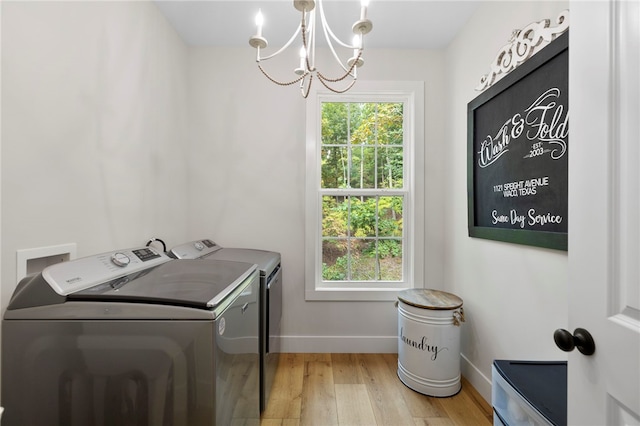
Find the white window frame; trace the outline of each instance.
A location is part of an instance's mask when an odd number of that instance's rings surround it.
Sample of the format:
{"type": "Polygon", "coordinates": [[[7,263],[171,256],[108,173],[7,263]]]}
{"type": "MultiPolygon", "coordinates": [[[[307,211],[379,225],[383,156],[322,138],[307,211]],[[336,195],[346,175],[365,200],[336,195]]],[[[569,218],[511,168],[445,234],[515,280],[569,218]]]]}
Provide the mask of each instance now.
{"type": "Polygon", "coordinates": [[[359,81],[349,92],[342,94],[333,93],[321,87],[311,91],[307,100],[306,117],[306,160],[305,265],[305,299],[323,301],[382,301],[397,300],[398,291],[410,288],[423,287],[424,271],[424,117],[424,82],[359,81]],[[404,154],[404,173],[403,180],[407,191],[403,216],[404,237],[403,258],[405,265],[402,282],[388,282],[352,281],[345,285],[342,281],[334,283],[322,280],[322,240],[321,201],[322,195],[320,186],[321,168],[321,106],[322,102],[351,102],[355,103],[392,102],[403,102],[405,147],[404,154]]]}

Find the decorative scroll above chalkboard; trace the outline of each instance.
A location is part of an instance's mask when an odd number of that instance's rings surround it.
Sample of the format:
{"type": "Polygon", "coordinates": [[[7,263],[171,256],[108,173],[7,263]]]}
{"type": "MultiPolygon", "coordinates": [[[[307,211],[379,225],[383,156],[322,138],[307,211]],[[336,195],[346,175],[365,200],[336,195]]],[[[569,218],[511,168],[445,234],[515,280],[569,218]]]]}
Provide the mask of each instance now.
{"type": "Polygon", "coordinates": [[[550,28],[550,20],[546,19],[541,21],[532,23],[520,30],[514,30],[508,44],[502,47],[491,65],[491,71],[481,77],[480,83],[475,90],[482,91],[488,88],[554,40],[569,29],[569,11],[565,10],[559,14],[556,20],[558,26],[550,28]]]}
{"type": "MultiPolygon", "coordinates": [[[[491,82],[487,89],[468,104],[468,226],[469,236],[562,250],[567,248],[569,106],[568,101],[568,43],[569,33],[566,31],[541,50],[497,81],[494,77],[487,77],[491,82]]],[[[525,29],[523,37],[530,37],[534,29],[525,29]]],[[[515,51],[520,49],[516,44],[515,51]]]]}

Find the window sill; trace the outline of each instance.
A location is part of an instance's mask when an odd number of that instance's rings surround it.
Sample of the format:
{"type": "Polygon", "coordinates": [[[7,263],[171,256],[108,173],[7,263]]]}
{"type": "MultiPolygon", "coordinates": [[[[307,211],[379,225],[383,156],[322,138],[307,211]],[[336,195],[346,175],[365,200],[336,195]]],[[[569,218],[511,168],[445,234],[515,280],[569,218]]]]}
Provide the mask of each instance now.
{"type": "Polygon", "coordinates": [[[381,288],[377,289],[365,288],[360,289],[354,288],[345,289],[327,288],[320,288],[305,291],[305,301],[396,301],[399,292],[406,289],[406,287],[395,287],[393,288],[381,288]]]}

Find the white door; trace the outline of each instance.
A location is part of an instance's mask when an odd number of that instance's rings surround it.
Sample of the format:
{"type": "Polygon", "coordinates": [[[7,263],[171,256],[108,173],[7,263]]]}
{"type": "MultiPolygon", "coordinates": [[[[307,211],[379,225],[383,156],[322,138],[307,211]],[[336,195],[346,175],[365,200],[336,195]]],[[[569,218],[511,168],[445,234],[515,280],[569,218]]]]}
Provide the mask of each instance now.
{"type": "Polygon", "coordinates": [[[640,110],[640,6],[638,0],[614,1],[570,1],[569,83],[570,126],[569,181],[569,316],[568,325],[571,332],[577,328],[584,328],[592,334],[596,349],[592,356],[586,356],[574,349],[568,356],[568,420],[570,425],[640,425],[640,110]]]}

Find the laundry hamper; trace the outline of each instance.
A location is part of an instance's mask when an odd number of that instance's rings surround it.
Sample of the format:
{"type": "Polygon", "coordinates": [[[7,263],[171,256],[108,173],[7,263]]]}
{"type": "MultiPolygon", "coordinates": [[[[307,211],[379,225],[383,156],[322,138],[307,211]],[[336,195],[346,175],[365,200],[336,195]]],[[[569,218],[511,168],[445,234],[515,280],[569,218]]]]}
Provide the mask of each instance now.
{"type": "Polygon", "coordinates": [[[460,326],[464,319],[463,302],[461,298],[451,293],[429,289],[408,289],[400,292],[398,296],[398,377],[408,387],[422,394],[438,397],[445,397],[457,394],[461,390],[460,371],[460,326]]]}

